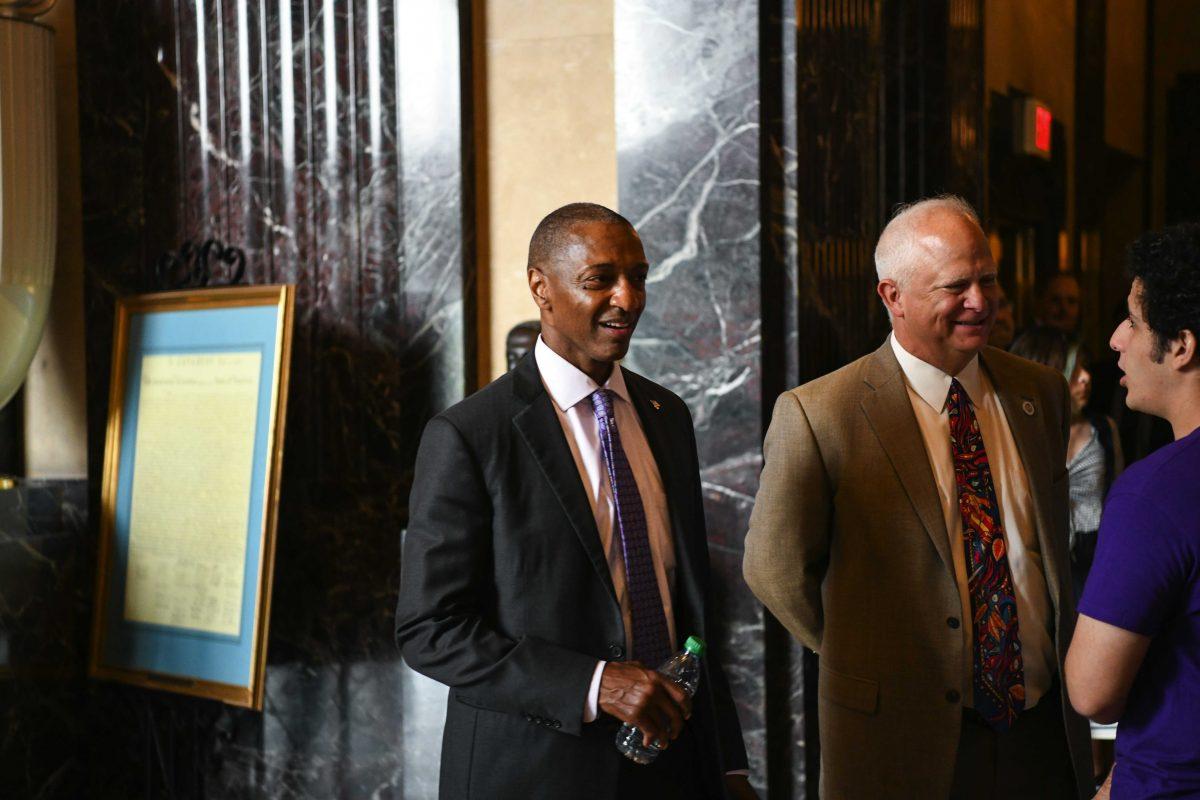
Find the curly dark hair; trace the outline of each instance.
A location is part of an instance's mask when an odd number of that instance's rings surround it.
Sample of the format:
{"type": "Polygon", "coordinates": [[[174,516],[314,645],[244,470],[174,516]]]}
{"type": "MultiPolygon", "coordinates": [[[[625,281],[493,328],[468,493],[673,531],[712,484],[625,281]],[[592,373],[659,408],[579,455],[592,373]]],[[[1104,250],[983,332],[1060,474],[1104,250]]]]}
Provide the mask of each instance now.
{"type": "Polygon", "coordinates": [[[1129,272],[1131,277],[1141,281],[1140,299],[1145,320],[1156,338],[1152,358],[1161,364],[1170,341],[1178,337],[1182,331],[1189,330],[1200,337],[1200,223],[1185,223],[1141,235],[1129,248],[1129,272]]]}

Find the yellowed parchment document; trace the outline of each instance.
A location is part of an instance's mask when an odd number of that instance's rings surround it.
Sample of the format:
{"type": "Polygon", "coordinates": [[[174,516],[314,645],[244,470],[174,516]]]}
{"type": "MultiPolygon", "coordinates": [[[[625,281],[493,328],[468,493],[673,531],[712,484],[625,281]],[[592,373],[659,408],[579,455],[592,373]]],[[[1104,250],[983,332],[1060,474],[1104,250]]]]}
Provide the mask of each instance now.
{"type": "Polygon", "coordinates": [[[239,636],[261,357],[260,352],[223,352],[217,353],[145,355],[142,360],[133,475],[125,611],[126,620],[239,636]]]}

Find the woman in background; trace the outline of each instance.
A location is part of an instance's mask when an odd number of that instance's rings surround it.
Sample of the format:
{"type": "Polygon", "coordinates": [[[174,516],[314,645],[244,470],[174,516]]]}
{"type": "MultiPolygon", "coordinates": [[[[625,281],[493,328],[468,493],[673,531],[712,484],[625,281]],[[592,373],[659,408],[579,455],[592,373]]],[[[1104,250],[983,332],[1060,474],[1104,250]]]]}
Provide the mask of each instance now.
{"type": "Polygon", "coordinates": [[[1024,333],[1013,344],[1011,350],[1013,354],[1044,364],[1062,372],[1068,383],[1071,399],[1072,416],[1067,456],[1070,502],[1070,559],[1075,598],[1078,602],[1093,560],[1103,501],[1109,487],[1123,468],[1122,452],[1114,421],[1104,414],[1084,412],[1093,386],[1086,355],[1077,343],[1071,342],[1060,330],[1040,325],[1024,333]]]}

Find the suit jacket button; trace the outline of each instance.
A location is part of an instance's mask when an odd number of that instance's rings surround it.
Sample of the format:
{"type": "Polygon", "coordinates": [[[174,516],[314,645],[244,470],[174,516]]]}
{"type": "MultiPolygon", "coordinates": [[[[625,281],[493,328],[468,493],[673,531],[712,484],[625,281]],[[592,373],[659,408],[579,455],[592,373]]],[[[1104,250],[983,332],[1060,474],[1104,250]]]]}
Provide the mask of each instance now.
{"type": "Polygon", "coordinates": [[[608,648],[608,654],[612,660],[617,660],[622,659],[624,655],[624,650],[623,646],[613,643],[608,648]]]}
{"type": "Polygon", "coordinates": [[[948,626],[952,629],[958,629],[960,625],[960,622],[958,618],[952,616],[947,618],[946,622],[948,626]]]}
{"type": "Polygon", "coordinates": [[[551,727],[555,729],[557,729],[561,728],[561,722],[557,720],[553,720],[551,723],[551,727]]]}
{"type": "Polygon", "coordinates": [[[947,691],[945,696],[948,703],[959,703],[961,698],[959,691],[952,689],[947,691]]]}

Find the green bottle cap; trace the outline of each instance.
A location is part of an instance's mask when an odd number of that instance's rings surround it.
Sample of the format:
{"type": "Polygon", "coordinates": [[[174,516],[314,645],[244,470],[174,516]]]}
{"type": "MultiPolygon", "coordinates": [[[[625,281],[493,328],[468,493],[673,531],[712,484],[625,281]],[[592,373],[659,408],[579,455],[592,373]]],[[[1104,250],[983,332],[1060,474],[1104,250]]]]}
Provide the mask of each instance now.
{"type": "Polygon", "coordinates": [[[694,636],[689,636],[686,641],[684,646],[685,650],[699,658],[703,657],[706,647],[704,641],[698,637],[694,636]]]}

